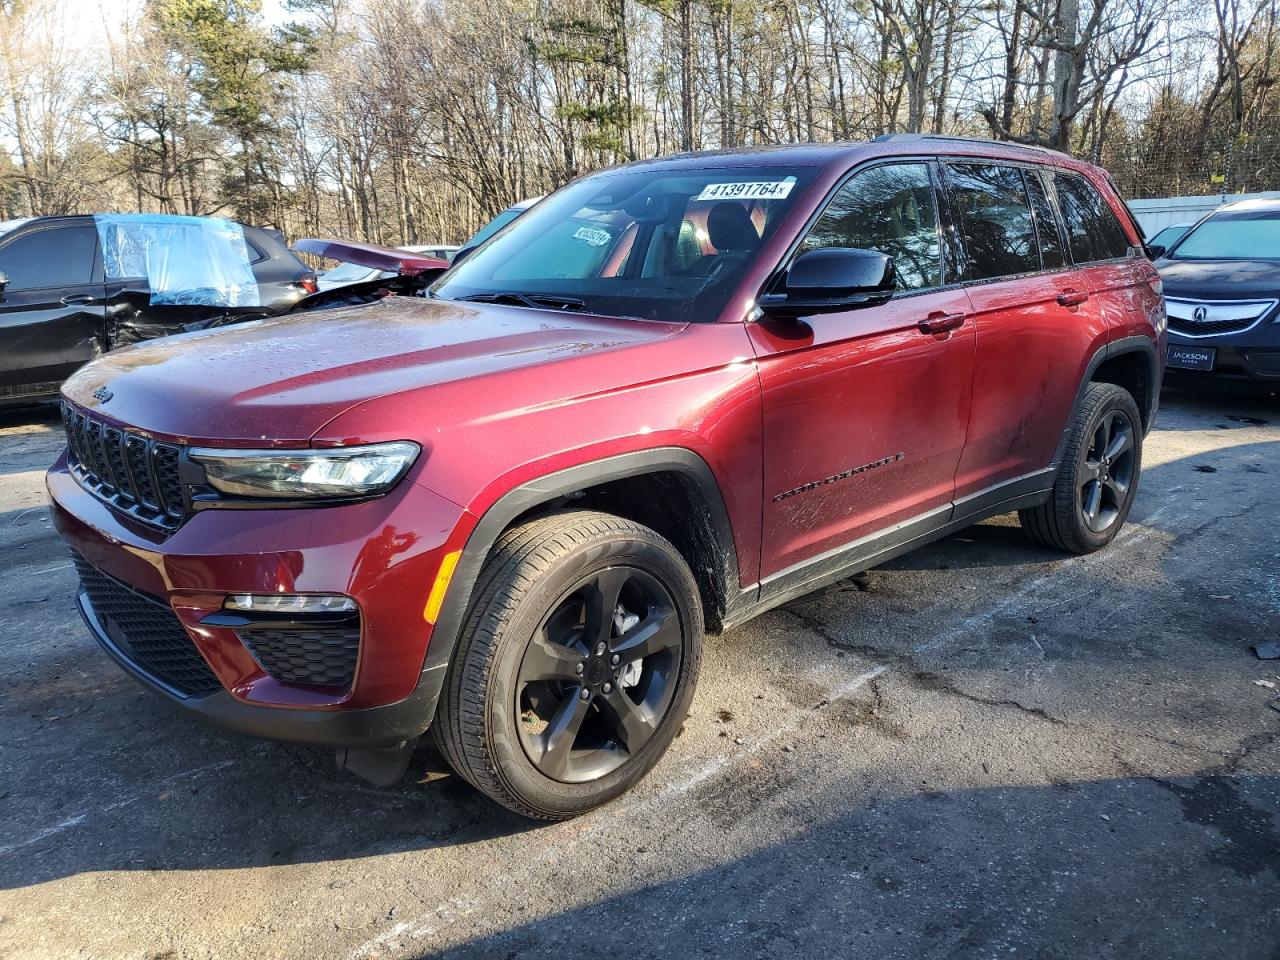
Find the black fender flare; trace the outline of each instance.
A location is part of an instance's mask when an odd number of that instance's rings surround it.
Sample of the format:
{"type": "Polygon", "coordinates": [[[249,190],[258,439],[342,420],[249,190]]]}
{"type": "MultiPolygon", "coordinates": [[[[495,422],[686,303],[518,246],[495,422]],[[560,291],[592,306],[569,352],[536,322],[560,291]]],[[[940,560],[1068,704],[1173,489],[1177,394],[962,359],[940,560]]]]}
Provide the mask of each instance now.
{"type": "Polygon", "coordinates": [[[1158,363],[1156,343],[1150,337],[1134,335],[1106,343],[1096,350],[1089,362],[1078,386],[1077,393],[1064,426],[1050,466],[1055,469],[1061,465],[1074,421],[1083,402],[1085,393],[1095,373],[1103,363],[1116,357],[1128,354],[1142,354],[1146,360],[1148,381],[1152,386],[1148,409],[1145,413],[1145,427],[1148,432],[1158,408],[1162,369],[1158,363]]]}
{"type": "Polygon", "coordinates": [[[430,639],[415,697],[429,713],[423,721],[430,723],[484,562],[499,536],[513,521],[535,509],[594,486],[625,479],[661,473],[676,473],[695,485],[708,509],[710,528],[723,556],[726,602],[738,593],[739,580],[735,540],[718,482],[706,461],[690,449],[678,447],[663,447],[625,453],[581,464],[526,482],[504,494],[484,512],[463,547],[430,639]]]}

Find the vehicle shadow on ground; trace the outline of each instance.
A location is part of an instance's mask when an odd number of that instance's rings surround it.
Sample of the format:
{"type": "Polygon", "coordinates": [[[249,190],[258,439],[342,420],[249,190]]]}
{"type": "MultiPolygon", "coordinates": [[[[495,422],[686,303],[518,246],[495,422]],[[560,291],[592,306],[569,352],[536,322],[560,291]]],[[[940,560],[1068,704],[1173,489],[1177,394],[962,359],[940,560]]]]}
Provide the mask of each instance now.
{"type": "MultiPolygon", "coordinates": [[[[1212,383],[1197,386],[1169,385],[1162,390],[1161,402],[1176,402],[1180,412],[1210,419],[1223,421],[1223,429],[1241,425],[1263,425],[1280,423],[1280,383],[1275,394],[1212,383]]],[[[1175,432],[1181,429],[1205,429],[1204,423],[1182,428],[1170,422],[1170,418],[1157,413],[1156,422],[1160,429],[1175,432]]]]}
{"type": "Polygon", "coordinates": [[[35,419],[29,417],[15,418],[6,411],[0,410],[0,469],[0,507],[9,505],[5,501],[12,491],[20,496],[24,485],[28,496],[32,493],[30,482],[23,474],[41,474],[56,461],[65,444],[65,437],[54,407],[54,416],[35,419]],[[16,420],[18,425],[10,426],[10,422],[16,420]]]}
{"type": "MultiPolygon", "coordinates": [[[[1137,496],[1127,522],[1178,533],[1182,512],[1170,510],[1168,491],[1176,491],[1176,496],[1214,498],[1241,492],[1246,487],[1280,480],[1280,440],[1269,440],[1222,448],[1144,468],[1137,496]]],[[[1034,543],[1023,534],[1015,514],[1007,514],[964,529],[954,535],[886,563],[879,570],[956,570],[1041,564],[1063,559],[1063,553],[1034,543]]],[[[1280,424],[1280,403],[1276,420],[1280,424]]]]}
{"type": "MultiPolygon", "coordinates": [[[[322,750],[251,741],[207,729],[136,687],[87,638],[77,637],[52,654],[26,640],[32,653],[0,673],[0,821],[0,889],[21,887],[88,872],[210,869],[334,861],[459,845],[536,829],[540,826],[503,811],[451,775],[431,749],[422,747],[412,768],[418,779],[387,789],[374,788],[333,769],[331,755],[322,750]]],[[[1110,684],[1135,679],[1161,662],[1161,630],[1203,631],[1204,645],[1176,665],[1192,686],[1209,692],[1241,648],[1223,629],[1229,621],[1186,591],[1181,605],[1166,606],[1141,647],[1117,648],[1102,636],[1071,650],[1079,681],[1094,673],[1110,684]]],[[[1218,474],[1197,474],[1185,458],[1153,467],[1133,518],[1181,537],[1188,520],[1163,514],[1158,492],[1190,482],[1203,482],[1205,499],[1213,499],[1215,485],[1264,482],[1247,469],[1262,460],[1274,479],[1280,440],[1213,451],[1218,474]]],[[[1051,577],[1063,555],[1025,544],[1014,526],[987,525],[894,562],[900,568],[926,570],[990,566],[994,557],[1028,565],[1028,576],[1051,577]]],[[[965,650],[963,670],[998,679],[1009,666],[1009,650],[993,630],[965,650]]],[[[741,630],[713,642],[733,648],[731,659],[760,663],[777,652],[767,649],[769,630],[741,630]]],[[[791,659],[829,655],[833,641],[824,635],[804,637],[789,629],[795,643],[812,645],[791,659]]],[[[1241,602],[1229,613],[1247,630],[1256,610],[1241,602]]],[[[891,609],[900,598],[871,595],[867,603],[891,609]]],[[[916,617],[922,627],[930,622],[924,612],[908,609],[887,615],[916,617]]],[[[810,710],[823,691],[803,690],[799,695],[810,710]]],[[[1143,584],[1134,598],[1139,605],[1157,589],[1143,584]]],[[[787,609],[770,616],[792,628],[787,609]]],[[[37,621],[19,622],[13,629],[38,630],[37,621]]],[[[829,602],[810,597],[809,609],[829,602]]]]}
{"type": "MultiPolygon", "coordinates": [[[[0,889],[18,888],[94,871],[205,870],[331,862],[474,843],[530,829],[534,825],[491,804],[455,777],[445,775],[443,762],[430,747],[421,747],[414,760],[412,781],[382,790],[334,769],[332,752],[252,741],[201,729],[186,729],[175,737],[156,732],[155,725],[186,724],[190,718],[174,716],[148,698],[140,703],[126,684],[108,683],[90,692],[114,703],[117,710],[85,710],[69,717],[49,716],[66,730],[79,725],[85,732],[84,753],[111,756],[116,764],[140,763],[151,771],[143,780],[130,771],[110,771],[100,779],[83,768],[78,780],[102,788],[98,796],[43,807],[41,824],[22,834],[7,830],[0,842],[0,889]],[[170,760],[163,767],[113,748],[90,727],[119,726],[116,737],[127,731],[170,760]]],[[[10,809],[19,795],[0,791],[0,809],[19,817],[23,811],[10,809]]],[[[64,773],[47,768],[32,772],[60,783],[64,773]]]]}
{"type": "MultiPolygon", "coordinates": [[[[63,560],[70,566],[70,551],[56,533],[47,503],[39,502],[0,511],[0,555],[3,573],[0,577],[0,618],[3,617],[3,597],[10,593],[21,593],[31,586],[21,582],[24,572],[33,566],[41,566],[63,560]]],[[[42,593],[53,594],[49,591],[64,586],[61,582],[42,579],[35,586],[42,593]]]]}
{"type": "MultiPolygon", "coordinates": [[[[424,958],[542,958],[636,956],[803,958],[821,957],[962,958],[1007,955],[1062,958],[1147,957],[1273,959],[1280,927],[1280,776],[1234,776],[1224,772],[1171,780],[1135,778],[1082,781],[1043,787],[990,787],[878,797],[849,812],[808,823],[797,834],[738,858],[655,883],[673,869],[644,848],[611,851],[626,879],[597,901],[557,912],[551,896],[532,906],[551,915],[466,942],[464,923],[489,927],[515,909],[509,900],[473,905],[473,913],[451,930],[452,917],[429,915],[416,924],[454,947],[416,954],[424,958]]],[[[727,810],[718,844],[724,850],[755,847],[749,827],[727,810]]],[[[570,903],[582,900],[569,885],[558,894],[570,903]]],[[[717,857],[702,850],[700,864],[717,857]]]]}
{"type": "MultiPolygon", "coordinates": [[[[26,540],[39,531],[56,540],[57,535],[48,519],[49,511],[47,501],[30,506],[26,506],[0,511],[0,532],[12,536],[20,533],[21,538],[26,540]]],[[[68,551],[65,546],[58,540],[58,546],[64,554],[68,551]]],[[[10,537],[5,537],[0,543],[7,541],[10,537]]]]}
{"type": "Polygon", "coordinates": [[[0,429],[33,425],[56,425],[59,421],[61,411],[56,401],[29,405],[10,407],[0,407],[0,429]]]}

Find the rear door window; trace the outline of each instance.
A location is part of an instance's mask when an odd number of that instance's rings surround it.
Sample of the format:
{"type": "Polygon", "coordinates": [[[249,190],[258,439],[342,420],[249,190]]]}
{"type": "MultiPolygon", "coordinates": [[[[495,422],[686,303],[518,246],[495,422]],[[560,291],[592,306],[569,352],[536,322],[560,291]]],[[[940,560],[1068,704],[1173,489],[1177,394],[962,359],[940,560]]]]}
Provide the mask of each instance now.
{"type": "Polygon", "coordinates": [[[958,213],[965,244],[967,262],[964,279],[981,280],[1033,272],[1041,269],[1040,253],[1030,204],[1020,168],[992,164],[960,163],[947,165],[953,205],[958,213]]]}
{"type": "Polygon", "coordinates": [[[1053,207],[1044,184],[1038,172],[1028,169],[1024,173],[1024,179],[1034,216],[1043,269],[1055,269],[1063,267],[1066,261],[1057,214],[1053,207]]]}
{"type": "Polygon", "coordinates": [[[8,289],[12,291],[85,285],[92,282],[97,241],[97,232],[90,224],[42,229],[17,236],[0,249],[0,271],[8,277],[8,289]]]}
{"type": "Polygon", "coordinates": [[[1111,209],[1095,187],[1084,178],[1075,174],[1056,172],[1053,179],[1068,238],[1069,247],[1073,261],[1078,264],[1121,258],[1128,255],[1130,244],[1127,236],[1111,209]]]}
{"type": "Polygon", "coordinates": [[[942,269],[937,207],[928,165],[923,163],[903,163],[875,167],[857,174],[837,192],[802,244],[801,251],[826,247],[861,248],[893,256],[900,290],[917,290],[941,286],[942,269]]]}

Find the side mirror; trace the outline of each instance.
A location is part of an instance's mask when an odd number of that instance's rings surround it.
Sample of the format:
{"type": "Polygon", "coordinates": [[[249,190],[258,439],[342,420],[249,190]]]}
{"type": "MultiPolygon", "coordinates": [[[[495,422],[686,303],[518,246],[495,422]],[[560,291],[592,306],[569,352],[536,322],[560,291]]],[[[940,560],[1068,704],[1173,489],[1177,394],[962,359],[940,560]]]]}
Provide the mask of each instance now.
{"type": "Polygon", "coordinates": [[[1158,259],[1164,255],[1167,251],[1167,248],[1163,245],[1158,244],[1154,245],[1148,245],[1146,249],[1149,257],[1152,260],[1158,259]]]}
{"type": "Polygon", "coordinates": [[[9,281],[8,275],[0,271],[0,295],[4,292],[8,285],[9,281]]]}
{"type": "Polygon", "coordinates": [[[796,258],[787,270],[781,291],[761,295],[758,305],[765,314],[777,317],[795,317],[821,313],[837,312],[885,303],[891,298],[896,287],[896,273],[892,257],[885,254],[864,249],[831,247],[812,250],[796,258]]]}

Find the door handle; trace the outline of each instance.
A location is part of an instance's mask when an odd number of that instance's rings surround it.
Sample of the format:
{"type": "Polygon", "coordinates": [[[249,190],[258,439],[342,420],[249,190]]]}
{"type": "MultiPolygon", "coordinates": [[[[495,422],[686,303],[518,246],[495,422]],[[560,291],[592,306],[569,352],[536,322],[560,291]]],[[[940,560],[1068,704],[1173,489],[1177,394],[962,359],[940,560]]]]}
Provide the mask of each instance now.
{"type": "Polygon", "coordinates": [[[918,326],[921,332],[927,334],[935,334],[944,333],[958,328],[963,325],[965,317],[964,313],[950,313],[936,312],[930,314],[924,319],[918,322],[918,326]]]}
{"type": "Polygon", "coordinates": [[[1059,293],[1056,298],[1058,303],[1063,306],[1077,306],[1087,301],[1091,295],[1087,292],[1068,289],[1059,293]]]}
{"type": "Polygon", "coordinates": [[[69,295],[60,299],[60,304],[70,306],[83,306],[92,304],[96,301],[92,296],[84,295],[69,295]]]}

